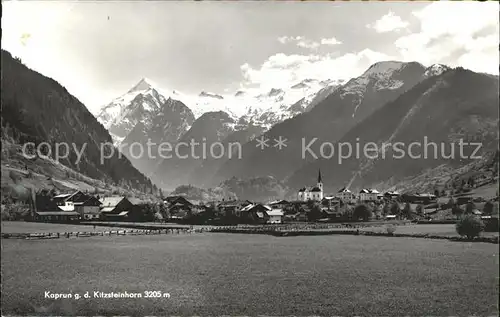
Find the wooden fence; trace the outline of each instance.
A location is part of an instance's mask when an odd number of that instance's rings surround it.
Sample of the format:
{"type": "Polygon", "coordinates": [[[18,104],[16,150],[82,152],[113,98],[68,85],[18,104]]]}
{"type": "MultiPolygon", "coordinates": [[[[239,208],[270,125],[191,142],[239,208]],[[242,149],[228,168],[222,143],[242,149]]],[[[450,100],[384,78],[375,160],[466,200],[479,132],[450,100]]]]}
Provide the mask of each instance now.
{"type": "MultiPolygon", "coordinates": [[[[150,226],[140,229],[128,229],[104,231],[89,231],[67,232],[61,232],[55,233],[51,232],[39,233],[2,233],[1,237],[5,239],[9,238],[14,239],[51,239],[80,237],[103,236],[141,235],[179,234],[185,234],[209,232],[238,233],[258,233],[281,232],[316,231],[346,229],[356,229],[377,226],[381,224],[367,222],[369,223],[338,223],[334,224],[330,223],[325,224],[317,223],[300,223],[267,225],[248,225],[220,226],[216,227],[210,226],[206,227],[202,226],[162,228],[155,228],[150,226]]],[[[396,225],[403,225],[408,224],[411,222],[400,222],[396,225]]]]}
{"type": "Polygon", "coordinates": [[[51,232],[39,233],[2,233],[1,237],[4,239],[47,239],[70,238],[76,238],[96,236],[114,236],[137,235],[150,235],[173,234],[184,234],[199,233],[209,231],[209,228],[190,228],[158,229],[154,230],[150,229],[121,230],[102,231],[80,232],[59,232],[55,233],[51,232]]]}

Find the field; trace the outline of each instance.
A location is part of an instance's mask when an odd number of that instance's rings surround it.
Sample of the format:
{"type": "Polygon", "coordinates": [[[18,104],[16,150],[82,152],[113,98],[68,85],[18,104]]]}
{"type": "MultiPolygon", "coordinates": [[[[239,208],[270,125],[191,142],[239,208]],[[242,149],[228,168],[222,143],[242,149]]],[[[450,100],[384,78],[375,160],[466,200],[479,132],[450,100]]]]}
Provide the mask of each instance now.
{"type": "Polygon", "coordinates": [[[189,235],[101,237],[80,239],[40,241],[2,240],[2,306],[4,314],[116,315],[320,315],[402,316],[407,315],[496,315],[498,287],[498,246],[493,244],[454,242],[443,240],[349,236],[290,237],[284,238],[261,235],[193,234],[189,235]],[[134,292],[155,291],[168,292],[171,298],[113,299],[44,299],[44,291],[59,293],[95,291],[110,292],[134,292]]]}

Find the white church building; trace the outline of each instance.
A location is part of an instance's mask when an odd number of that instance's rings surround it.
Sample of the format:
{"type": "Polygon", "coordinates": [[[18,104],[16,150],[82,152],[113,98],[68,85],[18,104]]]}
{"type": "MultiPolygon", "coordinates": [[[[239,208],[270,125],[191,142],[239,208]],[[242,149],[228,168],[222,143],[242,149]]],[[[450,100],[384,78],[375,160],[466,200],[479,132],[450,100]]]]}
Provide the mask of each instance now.
{"type": "Polygon", "coordinates": [[[297,197],[299,201],[310,201],[308,200],[317,201],[321,201],[323,198],[324,193],[323,192],[323,185],[321,175],[321,171],[319,170],[318,174],[318,178],[316,186],[312,187],[307,187],[301,188],[298,192],[297,197]]]}

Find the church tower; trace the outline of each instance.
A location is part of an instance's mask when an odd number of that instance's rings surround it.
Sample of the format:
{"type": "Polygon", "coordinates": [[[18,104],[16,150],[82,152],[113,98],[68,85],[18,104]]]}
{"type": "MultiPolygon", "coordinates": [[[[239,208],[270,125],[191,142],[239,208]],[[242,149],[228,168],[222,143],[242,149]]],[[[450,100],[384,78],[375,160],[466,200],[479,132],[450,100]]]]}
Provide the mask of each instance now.
{"type": "Polygon", "coordinates": [[[323,186],[321,174],[320,168],[318,174],[317,186],[321,191],[322,193],[323,191],[323,186]]]}

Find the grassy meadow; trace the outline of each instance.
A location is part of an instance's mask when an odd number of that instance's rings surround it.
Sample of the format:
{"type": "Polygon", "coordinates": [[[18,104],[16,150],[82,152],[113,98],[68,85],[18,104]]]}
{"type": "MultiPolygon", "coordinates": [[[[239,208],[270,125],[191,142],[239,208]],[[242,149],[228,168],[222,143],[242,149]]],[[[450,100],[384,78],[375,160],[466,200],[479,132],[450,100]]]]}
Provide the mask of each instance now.
{"type": "Polygon", "coordinates": [[[351,236],[275,237],[264,235],[213,234],[95,237],[83,239],[29,240],[16,240],[2,239],[2,314],[117,315],[338,315],[386,316],[419,315],[497,315],[498,273],[498,245],[485,243],[471,243],[424,239],[351,236]],[[131,299],[44,299],[44,291],[58,293],[96,291],[109,292],[113,291],[130,292],[158,291],[170,293],[171,298],[131,299]]]}

